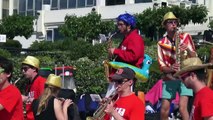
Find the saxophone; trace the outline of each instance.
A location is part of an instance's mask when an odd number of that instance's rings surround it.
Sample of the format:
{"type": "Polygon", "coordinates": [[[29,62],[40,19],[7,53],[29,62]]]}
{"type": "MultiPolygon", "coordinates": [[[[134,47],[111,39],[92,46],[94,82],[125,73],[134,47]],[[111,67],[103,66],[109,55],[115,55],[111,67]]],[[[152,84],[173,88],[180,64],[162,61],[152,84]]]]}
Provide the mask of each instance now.
{"type": "MultiPolygon", "coordinates": [[[[114,34],[109,35],[107,46],[107,50],[110,48],[112,48],[113,40],[112,42],[112,37],[118,33],[117,31],[113,33],[114,34]]],[[[113,59],[113,54],[112,56],[109,52],[108,57],[108,58],[111,62],[113,59]]]]}
{"type": "Polygon", "coordinates": [[[93,117],[87,117],[86,120],[104,120],[104,117],[106,114],[104,111],[109,103],[114,100],[117,99],[118,95],[116,91],[117,89],[117,88],[112,92],[111,97],[107,98],[107,99],[104,103],[99,106],[97,110],[93,113],[93,117]]]}
{"type": "MultiPolygon", "coordinates": [[[[112,61],[113,59],[113,55],[109,53],[108,54],[108,60],[104,60],[103,62],[105,74],[106,78],[108,82],[110,81],[109,78],[109,73],[110,69],[109,66],[108,61],[112,61]]],[[[107,52],[108,50],[108,49],[112,48],[112,42],[113,44],[112,37],[118,33],[118,31],[114,32],[113,34],[109,35],[108,41],[107,44],[107,52]]]]}
{"type": "MultiPolygon", "coordinates": [[[[174,40],[175,38],[175,49],[176,59],[176,63],[180,64],[181,62],[181,57],[180,44],[180,31],[179,33],[178,29],[176,29],[175,36],[174,40]]],[[[177,69],[180,70],[181,66],[177,69]]]]}

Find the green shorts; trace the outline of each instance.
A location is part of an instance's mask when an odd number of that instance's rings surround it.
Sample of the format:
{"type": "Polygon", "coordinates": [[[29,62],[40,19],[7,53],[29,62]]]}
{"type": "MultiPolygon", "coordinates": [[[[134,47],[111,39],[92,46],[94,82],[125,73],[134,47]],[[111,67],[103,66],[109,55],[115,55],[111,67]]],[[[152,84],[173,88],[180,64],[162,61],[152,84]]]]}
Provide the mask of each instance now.
{"type": "Polygon", "coordinates": [[[176,93],[177,91],[180,95],[181,96],[193,96],[193,92],[192,89],[185,88],[187,87],[179,80],[170,80],[168,81],[163,81],[163,89],[162,98],[167,99],[173,99],[176,97],[176,93]]]}

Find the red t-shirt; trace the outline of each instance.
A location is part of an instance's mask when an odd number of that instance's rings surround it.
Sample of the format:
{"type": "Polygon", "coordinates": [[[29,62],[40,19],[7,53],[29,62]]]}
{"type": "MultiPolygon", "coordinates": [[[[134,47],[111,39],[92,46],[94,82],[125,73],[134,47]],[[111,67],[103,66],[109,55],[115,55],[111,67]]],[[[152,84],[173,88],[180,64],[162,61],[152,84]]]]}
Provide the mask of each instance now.
{"type": "MultiPolygon", "coordinates": [[[[141,100],[134,94],[124,97],[120,97],[115,103],[114,106],[117,111],[124,119],[129,120],[144,120],[145,108],[145,106],[141,100]]],[[[105,117],[105,120],[115,120],[114,118],[107,114],[105,117]]]]}
{"type": "MultiPolygon", "coordinates": [[[[31,85],[31,88],[30,86],[27,86],[28,89],[30,87],[30,90],[28,94],[28,97],[35,99],[38,99],[44,90],[44,86],[45,86],[46,79],[40,76],[38,76],[38,78],[37,76],[31,85]]],[[[27,103],[26,104],[26,108],[27,120],[34,120],[34,118],[31,106],[31,104],[33,103],[29,102],[27,103]]]]}
{"type": "Polygon", "coordinates": [[[117,49],[115,49],[113,54],[117,56],[116,60],[114,61],[123,62],[129,64],[130,64],[139,68],[142,68],[142,64],[144,57],[144,41],[140,35],[139,35],[137,30],[134,30],[132,31],[126,36],[125,37],[121,44],[120,45],[117,49]]]}
{"type": "Polygon", "coordinates": [[[202,120],[206,117],[213,116],[213,92],[210,88],[206,87],[204,88],[203,88],[199,91],[196,93],[192,109],[190,116],[190,120],[202,120]]]}
{"type": "Polygon", "coordinates": [[[23,110],[23,106],[21,94],[19,90],[14,86],[13,85],[9,85],[9,86],[2,90],[0,90],[0,103],[4,108],[4,109],[0,111],[0,119],[3,120],[22,120],[24,119],[23,110]]]}

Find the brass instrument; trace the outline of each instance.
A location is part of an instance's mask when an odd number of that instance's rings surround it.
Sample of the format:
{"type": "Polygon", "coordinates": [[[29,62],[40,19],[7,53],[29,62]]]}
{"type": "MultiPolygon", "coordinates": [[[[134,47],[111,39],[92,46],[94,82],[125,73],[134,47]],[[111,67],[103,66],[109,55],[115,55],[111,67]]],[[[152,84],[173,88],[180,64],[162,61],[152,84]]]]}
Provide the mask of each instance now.
{"type": "Polygon", "coordinates": [[[105,76],[108,82],[110,82],[109,77],[109,65],[107,60],[104,60],[103,62],[105,74],[105,76]]]}
{"type": "MultiPolygon", "coordinates": [[[[212,89],[213,89],[213,68],[208,68],[207,71],[207,86],[212,89]]],[[[211,48],[210,55],[209,63],[212,63],[213,65],[213,48],[211,48]]]]}
{"type": "MultiPolygon", "coordinates": [[[[103,60],[105,61],[103,61],[105,71],[105,75],[108,82],[110,81],[109,78],[109,73],[110,69],[108,63],[108,61],[109,60],[110,61],[114,60],[113,59],[113,55],[110,53],[108,53],[108,59],[108,60],[103,60]]],[[[111,47],[112,49],[112,42],[113,44],[112,39],[112,37],[118,33],[117,31],[112,34],[110,35],[109,36],[107,44],[107,52],[111,47]]]]}
{"type": "MultiPolygon", "coordinates": [[[[112,42],[112,37],[118,33],[117,31],[113,33],[114,34],[109,35],[108,41],[107,45],[108,43],[107,50],[111,48],[112,48],[113,40],[112,42]]],[[[111,62],[113,60],[113,56],[110,52],[108,55],[108,58],[111,62]]]]}
{"type": "Polygon", "coordinates": [[[104,120],[104,116],[106,115],[105,111],[104,111],[109,103],[117,98],[118,95],[116,91],[117,89],[117,88],[112,92],[111,97],[107,98],[107,99],[104,103],[99,106],[97,110],[93,113],[93,117],[87,117],[86,120],[104,120]]]}
{"type": "MultiPolygon", "coordinates": [[[[174,40],[175,38],[175,49],[176,59],[176,63],[180,64],[181,62],[181,57],[180,44],[180,34],[178,30],[179,29],[176,29],[175,36],[174,40]]],[[[179,71],[181,67],[179,67],[178,69],[179,71]]]]}
{"type": "Polygon", "coordinates": [[[203,40],[205,41],[202,42],[210,45],[213,45],[213,43],[208,41],[203,40]]]}

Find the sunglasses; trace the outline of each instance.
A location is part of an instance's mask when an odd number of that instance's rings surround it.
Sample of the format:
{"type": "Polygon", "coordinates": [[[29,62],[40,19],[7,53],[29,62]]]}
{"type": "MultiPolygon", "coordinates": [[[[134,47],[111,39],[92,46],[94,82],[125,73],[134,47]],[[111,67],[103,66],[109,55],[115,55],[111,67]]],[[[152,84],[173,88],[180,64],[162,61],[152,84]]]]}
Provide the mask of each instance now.
{"type": "Polygon", "coordinates": [[[114,83],[119,85],[124,84],[124,83],[129,81],[130,80],[125,80],[121,79],[119,80],[113,80],[114,83]]]}
{"type": "Polygon", "coordinates": [[[188,71],[187,73],[185,73],[180,76],[181,80],[185,80],[190,74],[188,71]]]}
{"type": "Polygon", "coordinates": [[[177,24],[178,23],[177,20],[168,20],[167,23],[170,24],[177,24]]]}
{"type": "Polygon", "coordinates": [[[22,67],[21,70],[25,72],[29,70],[28,69],[31,67],[22,67]]]}
{"type": "Polygon", "coordinates": [[[0,73],[3,73],[4,71],[4,69],[2,68],[0,68],[0,73]]]}

